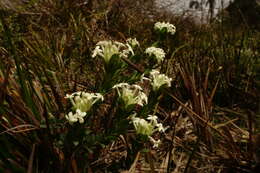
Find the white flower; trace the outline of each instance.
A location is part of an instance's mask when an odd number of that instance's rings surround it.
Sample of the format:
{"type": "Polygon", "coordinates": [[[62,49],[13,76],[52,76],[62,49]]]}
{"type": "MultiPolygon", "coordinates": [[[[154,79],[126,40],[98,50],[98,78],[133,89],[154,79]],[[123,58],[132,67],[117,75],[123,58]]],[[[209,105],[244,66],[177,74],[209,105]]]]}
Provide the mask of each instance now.
{"type": "Polygon", "coordinates": [[[65,98],[72,99],[74,96],[71,94],[72,95],[66,94],[65,98]]]}
{"type": "Polygon", "coordinates": [[[143,90],[141,86],[134,84],[131,86],[135,89],[142,91],[143,90]]]}
{"type": "Polygon", "coordinates": [[[163,49],[154,47],[150,47],[146,49],[145,52],[147,54],[150,56],[154,56],[156,59],[158,63],[162,62],[165,57],[165,53],[163,49]]]}
{"type": "Polygon", "coordinates": [[[89,111],[93,104],[94,104],[99,100],[103,101],[104,100],[103,96],[99,93],[94,93],[80,92],[76,92],[70,95],[67,94],[65,98],[69,98],[71,101],[73,106],[76,110],[80,110],[81,112],[85,112],[89,111]]]}
{"type": "Polygon", "coordinates": [[[142,74],[140,78],[141,82],[143,83],[145,80],[150,81],[152,80],[144,76],[144,74],[142,74]]]}
{"type": "Polygon", "coordinates": [[[157,131],[161,132],[165,132],[166,128],[164,128],[162,124],[157,122],[158,117],[154,115],[148,115],[148,116],[147,120],[140,118],[136,117],[136,113],[130,116],[131,120],[135,128],[137,134],[147,135],[150,139],[153,133],[157,131]],[[149,121],[149,122],[147,121],[148,119],[149,121]]]}
{"type": "Polygon", "coordinates": [[[74,146],[76,146],[80,143],[77,141],[75,141],[73,142],[74,146]]]}
{"type": "Polygon", "coordinates": [[[132,48],[136,47],[140,45],[136,38],[132,39],[133,38],[129,38],[126,40],[127,44],[128,44],[132,47],[134,47],[132,48]]]}
{"type": "Polygon", "coordinates": [[[166,32],[172,34],[170,35],[174,35],[176,31],[176,27],[174,25],[167,22],[168,23],[162,22],[157,22],[156,24],[155,22],[154,29],[156,30],[163,31],[161,30],[166,29],[166,32]]]}
{"type": "Polygon", "coordinates": [[[148,135],[146,136],[151,136],[154,130],[154,126],[150,123],[149,123],[145,120],[141,118],[135,117],[133,117],[132,120],[134,126],[137,134],[148,135]]]}
{"type": "Polygon", "coordinates": [[[130,55],[130,54],[134,55],[134,52],[132,48],[131,44],[138,44],[133,41],[132,40],[130,45],[130,43],[124,44],[120,42],[116,41],[99,41],[96,45],[95,49],[93,51],[92,57],[95,58],[93,57],[99,56],[103,57],[104,61],[108,64],[113,55],[119,55],[119,57],[126,57],[130,55]]]}
{"type": "Polygon", "coordinates": [[[164,133],[166,129],[166,128],[163,127],[162,123],[157,123],[156,127],[157,125],[157,129],[159,132],[163,132],[164,133]]]}
{"type": "Polygon", "coordinates": [[[96,45],[96,47],[93,52],[92,56],[93,58],[97,56],[99,56],[103,57],[105,62],[108,63],[113,55],[119,55],[120,53],[120,49],[124,44],[118,42],[106,41],[99,41],[96,45]]]}
{"type": "Polygon", "coordinates": [[[148,103],[148,99],[147,95],[143,92],[139,92],[138,99],[137,98],[137,103],[138,105],[143,106],[143,105],[148,103]]]}
{"type": "Polygon", "coordinates": [[[69,112],[69,114],[64,117],[69,121],[70,124],[76,123],[75,122],[79,121],[79,123],[84,123],[84,117],[86,116],[86,112],[82,112],[81,110],[77,109],[75,114],[71,113],[73,112],[69,112]]]}
{"type": "Polygon", "coordinates": [[[152,81],[151,84],[152,86],[154,91],[155,91],[159,90],[161,86],[166,85],[168,87],[172,86],[171,85],[171,81],[173,80],[164,74],[160,74],[160,72],[156,70],[152,70],[150,73],[150,77],[152,81]]]}
{"type": "Polygon", "coordinates": [[[148,102],[148,99],[145,93],[142,92],[142,88],[138,85],[130,85],[127,83],[120,83],[113,86],[117,91],[120,98],[121,97],[124,102],[124,103],[126,107],[133,104],[137,104],[141,106],[142,106],[148,102]]]}
{"type": "Polygon", "coordinates": [[[164,132],[163,133],[165,132],[167,128],[164,128],[162,123],[158,123],[158,120],[157,122],[158,117],[155,115],[148,115],[147,120],[150,120],[151,124],[155,127],[157,127],[154,131],[164,132]]]}
{"type": "Polygon", "coordinates": [[[126,58],[130,55],[134,55],[134,52],[131,46],[127,44],[126,46],[127,48],[128,49],[124,49],[120,55],[120,57],[122,57],[126,58]]]}
{"type": "Polygon", "coordinates": [[[150,140],[153,144],[153,148],[158,148],[160,143],[161,143],[160,139],[158,140],[153,139],[155,138],[149,137],[150,140]]]}
{"type": "Polygon", "coordinates": [[[97,56],[104,56],[103,52],[100,46],[96,46],[93,52],[92,56],[93,58],[97,56]]]}
{"type": "Polygon", "coordinates": [[[111,88],[120,88],[130,86],[128,83],[120,83],[115,85],[111,88]]]}
{"type": "Polygon", "coordinates": [[[66,114],[65,117],[69,122],[71,124],[72,124],[78,121],[77,117],[75,116],[74,115],[72,112],[69,112],[67,116],[66,114]]]}
{"type": "Polygon", "coordinates": [[[134,48],[137,46],[139,46],[139,42],[135,39],[133,39],[129,38],[129,40],[128,38],[125,45],[125,49],[122,51],[121,56],[126,58],[130,55],[135,55],[133,49],[134,48]]]}
{"type": "Polygon", "coordinates": [[[147,119],[151,121],[152,124],[157,125],[158,124],[157,119],[159,118],[155,115],[148,115],[148,118],[147,119]]]}

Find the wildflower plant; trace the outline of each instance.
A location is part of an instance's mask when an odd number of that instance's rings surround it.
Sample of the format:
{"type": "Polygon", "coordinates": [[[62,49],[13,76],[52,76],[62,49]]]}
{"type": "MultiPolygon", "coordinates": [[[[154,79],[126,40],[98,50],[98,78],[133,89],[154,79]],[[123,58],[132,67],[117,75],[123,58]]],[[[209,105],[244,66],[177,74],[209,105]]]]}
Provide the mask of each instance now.
{"type": "Polygon", "coordinates": [[[126,69],[127,65],[124,61],[123,58],[127,58],[126,59],[135,55],[133,48],[139,46],[139,42],[135,39],[130,38],[126,40],[126,43],[122,43],[117,41],[101,41],[97,43],[95,48],[93,51],[92,56],[93,58],[98,57],[102,57],[105,63],[104,64],[104,71],[105,73],[103,77],[103,87],[106,91],[107,90],[112,87],[115,83],[115,81],[119,79],[121,75],[119,74],[121,73],[126,69]]]}
{"type": "Polygon", "coordinates": [[[71,95],[67,94],[65,98],[71,99],[70,100],[72,104],[72,110],[74,110],[70,112],[65,116],[71,125],[72,124],[78,121],[80,123],[84,123],[84,119],[83,119],[91,108],[93,104],[100,100],[102,101],[104,100],[103,96],[99,93],[91,93],[83,92],[79,91],[72,94],[71,95]],[[74,112],[76,113],[73,113],[74,112]]]}
{"type": "Polygon", "coordinates": [[[166,47],[168,51],[169,50],[172,51],[172,46],[169,46],[175,43],[171,42],[174,40],[170,38],[176,33],[176,27],[172,24],[168,22],[156,22],[154,25],[154,29],[158,36],[157,38],[157,42],[156,42],[153,44],[162,47],[166,47]]]}
{"type": "Polygon", "coordinates": [[[131,121],[135,129],[136,133],[144,136],[150,140],[154,145],[154,147],[158,147],[160,140],[156,141],[152,136],[155,132],[159,132],[164,133],[166,129],[167,128],[164,128],[162,124],[157,122],[158,117],[155,115],[147,115],[149,116],[145,119],[137,117],[136,118],[136,114],[135,114],[131,116],[131,121]]]}
{"type": "MultiPolygon", "coordinates": [[[[21,67],[24,65],[17,61],[17,71],[20,79],[22,92],[25,96],[21,95],[21,99],[26,96],[26,100],[22,100],[4,99],[11,107],[15,103],[23,111],[22,114],[26,112],[32,119],[23,122],[34,122],[33,129],[39,129],[35,133],[46,130],[47,133],[39,133],[39,138],[31,143],[36,146],[39,153],[45,152],[52,153],[45,164],[53,163],[51,167],[61,169],[56,172],[69,171],[72,161],[78,172],[85,172],[86,168],[95,171],[95,166],[87,168],[83,165],[90,165],[99,159],[101,148],[105,147],[112,143],[120,136],[128,136],[129,130],[135,129],[138,141],[143,146],[152,143],[155,147],[159,147],[160,139],[155,140],[155,134],[162,133],[166,130],[159,121],[158,117],[154,115],[147,115],[154,111],[157,98],[156,94],[154,98],[150,96],[150,87],[144,87],[134,84],[143,72],[143,68],[132,68],[134,65],[139,66],[147,56],[141,51],[137,52],[140,45],[136,38],[128,38],[125,43],[108,40],[98,42],[93,50],[91,61],[95,61],[100,57],[101,63],[98,62],[96,71],[91,69],[96,67],[89,68],[83,65],[90,65],[73,59],[65,62],[62,58],[76,55],[82,57],[86,57],[80,53],[85,51],[75,52],[78,50],[83,50],[85,44],[81,43],[82,47],[78,47],[75,51],[67,50],[66,42],[68,42],[67,38],[76,38],[76,36],[68,37],[65,32],[61,40],[55,40],[55,45],[60,48],[53,47],[59,56],[60,67],[68,69],[69,73],[65,73],[67,70],[58,71],[59,73],[64,72],[64,76],[50,76],[49,71],[53,71],[57,67],[40,66],[39,71],[37,68],[29,69],[33,64],[38,67],[39,64],[56,64],[51,61],[47,63],[47,58],[52,57],[53,52],[46,55],[46,63],[41,50],[50,50],[50,46],[39,40],[45,40],[40,37],[36,39],[35,44],[27,43],[28,50],[24,51],[17,51],[17,56],[21,52],[26,52],[22,57],[32,54],[29,52],[35,49],[34,58],[39,56],[43,60],[36,63],[29,58],[25,60],[31,65],[21,67]],[[75,86],[72,80],[68,80],[63,83],[58,83],[61,79],[66,79],[67,75],[79,75],[68,67],[72,64],[80,68],[79,72],[84,77],[75,80],[75,86]],[[68,101],[68,106],[64,104],[64,100],[60,98],[60,94],[65,93],[73,85],[74,89],[83,88],[86,90],[92,90],[95,88],[96,92],[92,93],[83,91],[79,91],[65,96],[68,101]],[[22,75],[23,73],[27,74],[28,69],[38,74],[40,81],[33,81],[37,78],[25,78],[32,75],[22,75]],[[88,72],[91,77],[96,75],[95,82],[91,82],[85,86],[78,80],[89,79],[88,72]],[[127,118],[134,112],[137,112],[137,116],[131,119],[127,118]],[[38,95],[40,93],[39,88],[43,88],[44,96],[38,95]],[[22,108],[21,105],[26,105],[29,107],[22,108]],[[145,141],[138,139],[144,137],[145,141]],[[54,117],[59,114],[61,117],[54,117]],[[102,96],[106,94],[106,99],[102,96]],[[56,89],[56,83],[59,84],[56,89]],[[45,139],[49,141],[40,141],[45,139]],[[50,93],[47,88],[51,89],[50,93]]],[[[149,47],[145,53],[154,58],[157,63],[163,62],[166,53],[162,49],[154,47],[149,47]]],[[[4,114],[3,120],[10,124],[12,116],[6,117],[4,114]]],[[[139,152],[140,148],[131,149],[131,153],[139,152]]],[[[4,105],[2,111],[10,109],[4,105]]],[[[135,140],[133,135],[129,140],[131,142],[135,140]]],[[[127,162],[132,162],[128,155],[127,162]]],[[[42,172],[40,171],[32,170],[29,172],[42,172]]],[[[43,157],[39,162],[45,161],[43,157]]],[[[150,67],[145,70],[150,72],[150,67]]],[[[52,38],[58,38],[54,34],[52,38]]],[[[9,112],[13,115],[17,112],[9,112]]],[[[7,95],[13,95],[9,92],[7,95]]],[[[34,148],[31,153],[34,154],[34,148]]],[[[78,25],[76,22],[74,26],[78,25]]]]}

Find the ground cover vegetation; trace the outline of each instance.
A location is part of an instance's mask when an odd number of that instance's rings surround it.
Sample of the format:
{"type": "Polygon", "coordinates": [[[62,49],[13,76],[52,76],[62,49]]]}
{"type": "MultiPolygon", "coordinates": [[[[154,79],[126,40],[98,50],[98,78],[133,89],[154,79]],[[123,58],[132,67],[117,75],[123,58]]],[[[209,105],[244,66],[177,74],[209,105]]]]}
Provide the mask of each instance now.
{"type": "Polygon", "coordinates": [[[17,4],[8,8],[1,7],[0,14],[0,172],[56,172],[68,172],[72,173],[85,172],[93,173],[104,172],[159,172],[190,173],[195,172],[204,173],[247,173],[259,171],[260,163],[259,149],[260,145],[259,125],[260,117],[260,84],[259,31],[244,21],[232,25],[232,20],[225,12],[210,24],[197,25],[187,18],[176,17],[163,12],[156,12],[151,1],[140,0],[134,1],[127,0],[123,1],[115,0],[102,1],[98,0],[86,1],[60,0],[31,0],[24,4],[17,4]]]}

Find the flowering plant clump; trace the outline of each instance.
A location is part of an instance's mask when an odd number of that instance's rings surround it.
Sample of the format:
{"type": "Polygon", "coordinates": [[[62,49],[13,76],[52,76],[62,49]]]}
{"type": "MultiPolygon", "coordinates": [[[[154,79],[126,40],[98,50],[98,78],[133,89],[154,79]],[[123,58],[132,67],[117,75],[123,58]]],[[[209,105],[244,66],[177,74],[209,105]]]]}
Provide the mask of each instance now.
{"type": "Polygon", "coordinates": [[[176,31],[176,27],[174,25],[167,22],[168,23],[164,22],[156,22],[154,26],[154,29],[160,31],[160,32],[164,32],[165,29],[167,31],[165,32],[172,34],[170,35],[174,35],[176,31]]]}
{"type": "Polygon", "coordinates": [[[115,85],[114,84],[113,88],[116,88],[118,93],[119,97],[121,97],[124,102],[124,103],[126,107],[130,105],[137,104],[141,106],[142,106],[148,102],[148,99],[145,93],[141,91],[144,90],[138,85],[130,85],[127,83],[120,83],[115,85]]]}
{"type": "Polygon", "coordinates": [[[99,93],[91,93],[83,92],[79,91],[72,94],[71,95],[67,94],[65,98],[71,99],[69,100],[71,101],[74,111],[75,109],[75,113],[71,112],[70,112],[64,117],[70,122],[68,123],[72,124],[76,122],[79,121],[79,123],[84,123],[84,117],[86,116],[86,112],[88,112],[92,106],[94,104],[99,100],[104,100],[103,96],[99,93]]]}
{"type": "Polygon", "coordinates": [[[160,74],[160,72],[156,70],[152,70],[150,73],[151,83],[153,90],[155,91],[159,90],[162,86],[166,85],[167,87],[171,87],[171,84],[172,78],[170,78],[164,74],[160,74]]]}
{"type": "Polygon", "coordinates": [[[145,52],[147,54],[150,56],[154,56],[156,59],[158,63],[162,62],[165,57],[165,53],[163,49],[154,47],[150,47],[146,49],[145,52]]]}

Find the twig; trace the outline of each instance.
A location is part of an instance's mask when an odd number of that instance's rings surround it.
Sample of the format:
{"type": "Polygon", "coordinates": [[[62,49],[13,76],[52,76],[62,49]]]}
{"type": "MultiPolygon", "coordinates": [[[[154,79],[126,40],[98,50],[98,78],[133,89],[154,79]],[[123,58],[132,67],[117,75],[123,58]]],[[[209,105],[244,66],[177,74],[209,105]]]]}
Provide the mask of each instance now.
{"type": "Polygon", "coordinates": [[[33,166],[33,161],[35,150],[35,144],[33,144],[32,149],[29,160],[27,171],[27,173],[32,173],[33,171],[32,172],[33,166]]]}

